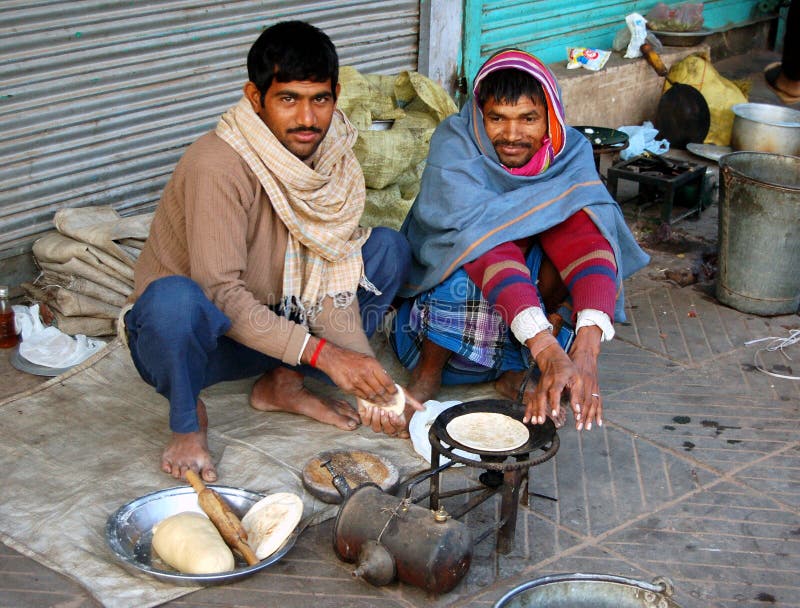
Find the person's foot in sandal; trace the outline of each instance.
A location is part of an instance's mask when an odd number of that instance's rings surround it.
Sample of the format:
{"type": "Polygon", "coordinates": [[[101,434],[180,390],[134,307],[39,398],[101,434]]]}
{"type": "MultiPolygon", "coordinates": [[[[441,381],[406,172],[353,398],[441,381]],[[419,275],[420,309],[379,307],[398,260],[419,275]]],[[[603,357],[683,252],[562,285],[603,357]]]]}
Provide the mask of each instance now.
{"type": "Polygon", "coordinates": [[[781,63],[777,62],[769,65],[765,68],[764,73],[765,81],[770,88],[779,98],[783,103],[791,105],[800,102],[800,81],[792,80],[786,77],[781,68],[781,63]]]}

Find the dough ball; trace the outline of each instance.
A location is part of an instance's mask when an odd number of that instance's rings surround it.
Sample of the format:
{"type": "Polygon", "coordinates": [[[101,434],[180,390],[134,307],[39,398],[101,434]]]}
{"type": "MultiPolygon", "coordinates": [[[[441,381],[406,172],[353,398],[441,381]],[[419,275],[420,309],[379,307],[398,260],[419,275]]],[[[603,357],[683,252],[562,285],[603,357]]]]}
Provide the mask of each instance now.
{"type": "Polygon", "coordinates": [[[368,407],[383,409],[387,411],[393,412],[400,417],[404,413],[405,407],[405,395],[401,385],[395,384],[397,392],[395,394],[391,403],[385,405],[376,403],[358,398],[357,399],[358,404],[368,407]]]}
{"type": "Polygon", "coordinates": [[[274,553],[284,542],[294,530],[302,517],[303,509],[303,503],[299,496],[292,493],[275,493],[264,498],[251,507],[242,519],[242,524],[248,536],[248,542],[253,549],[259,559],[264,559],[274,553]]]}
{"type": "Polygon", "coordinates": [[[180,572],[188,574],[214,574],[234,570],[235,566],[233,553],[227,545],[212,522],[205,515],[195,512],[184,512],[169,517],[156,524],[151,545],[162,560],[180,572]]]}

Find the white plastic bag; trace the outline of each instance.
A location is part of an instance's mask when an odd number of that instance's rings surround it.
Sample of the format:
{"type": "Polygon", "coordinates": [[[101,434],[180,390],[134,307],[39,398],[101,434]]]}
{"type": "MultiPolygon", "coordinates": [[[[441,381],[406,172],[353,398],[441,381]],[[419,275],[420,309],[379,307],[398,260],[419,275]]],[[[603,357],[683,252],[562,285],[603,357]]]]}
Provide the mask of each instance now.
{"type": "Polygon", "coordinates": [[[618,130],[624,132],[629,136],[628,147],[620,152],[620,159],[627,160],[643,153],[645,150],[659,155],[668,152],[670,145],[668,140],[655,140],[658,131],[651,122],[646,121],[640,126],[636,125],[632,126],[624,126],[618,127],[618,130]]]}
{"type": "Polygon", "coordinates": [[[631,35],[631,38],[624,56],[626,58],[636,58],[642,56],[640,48],[645,41],[647,36],[646,21],[644,17],[638,13],[630,13],[626,18],[626,23],[631,35]]]}
{"type": "MultiPolygon", "coordinates": [[[[461,403],[461,401],[454,401],[440,402],[433,400],[430,400],[424,403],[425,411],[415,411],[409,423],[409,432],[412,444],[416,452],[430,463],[431,459],[431,445],[428,436],[429,429],[439,414],[449,408],[461,403]]],[[[476,460],[481,459],[478,455],[469,453],[457,449],[452,452],[465,459],[476,460]]],[[[440,464],[444,464],[450,460],[442,455],[440,459],[440,464]]]]}
{"type": "Polygon", "coordinates": [[[39,316],[39,304],[28,307],[16,305],[12,307],[14,311],[16,328],[21,335],[22,340],[19,347],[19,353],[24,359],[33,364],[56,369],[63,369],[71,367],[82,362],[105,346],[105,342],[87,337],[81,334],[72,337],[51,326],[45,327],[42,323],[39,316]]]}

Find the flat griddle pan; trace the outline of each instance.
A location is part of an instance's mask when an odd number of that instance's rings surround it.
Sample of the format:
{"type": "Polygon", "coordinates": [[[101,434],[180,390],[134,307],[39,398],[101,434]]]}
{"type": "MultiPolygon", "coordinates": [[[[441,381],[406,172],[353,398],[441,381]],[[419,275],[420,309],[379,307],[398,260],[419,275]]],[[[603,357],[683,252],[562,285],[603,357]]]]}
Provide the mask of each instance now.
{"type": "Polygon", "coordinates": [[[644,43],[640,49],[648,62],[660,76],[664,77],[671,85],[670,89],[661,96],[655,116],[654,125],[659,131],[660,137],[668,140],[672,148],[685,149],[688,143],[703,143],[708,133],[710,126],[710,112],[707,102],[700,91],[690,85],[674,82],[668,78],[668,70],[659,56],[649,43],[644,43]]]}

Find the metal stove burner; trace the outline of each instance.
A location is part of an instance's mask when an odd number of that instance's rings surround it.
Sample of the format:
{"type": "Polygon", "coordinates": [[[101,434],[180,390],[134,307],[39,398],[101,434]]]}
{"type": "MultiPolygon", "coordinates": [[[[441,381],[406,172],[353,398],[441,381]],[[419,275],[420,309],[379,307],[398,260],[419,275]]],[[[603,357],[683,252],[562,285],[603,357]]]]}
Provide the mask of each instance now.
{"type": "MultiPolygon", "coordinates": [[[[430,508],[435,511],[439,509],[441,499],[466,493],[479,492],[463,508],[449,514],[457,519],[498,492],[502,492],[501,515],[500,521],[478,538],[477,543],[497,528],[497,551],[504,554],[511,551],[514,539],[520,488],[523,479],[527,482],[522,502],[527,505],[530,485],[529,469],[550,459],[557,453],[560,444],[555,426],[549,418],[543,425],[526,425],[529,431],[529,439],[525,444],[512,450],[502,452],[477,450],[453,440],[446,431],[447,424],[458,416],[481,412],[504,414],[522,422],[525,408],[522,404],[507,400],[478,400],[460,404],[444,411],[436,418],[429,431],[429,439],[431,446],[430,508]],[[439,476],[442,471],[455,463],[486,470],[479,478],[483,485],[456,491],[441,492],[439,476]],[[480,462],[456,454],[455,449],[480,456],[480,462]],[[451,460],[448,464],[440,466],[441,454],[451,460]],[[544,452],[536,456],[530,455],[537,451],[544,452]]],[[[551,497],[535,494],[554,501],[551,497]]]]}
{"type": "Polygon", "coordinates": [[[641,191],[631,201],[648,203],[656,198],[661,198],[661,221],[667,228],[672,224],[693,214],[700,216],[711,184],[705,179],[706,167],[697,163],[665,157],[646,152],[643,154],[615,164],[607,170],[607,185],[612,196],[617,200],[617,188],[619,179],[637,182],[641,191]],[[673,217],[673,206],[682,200],[688,208],[685,212],[673,217]]]}

